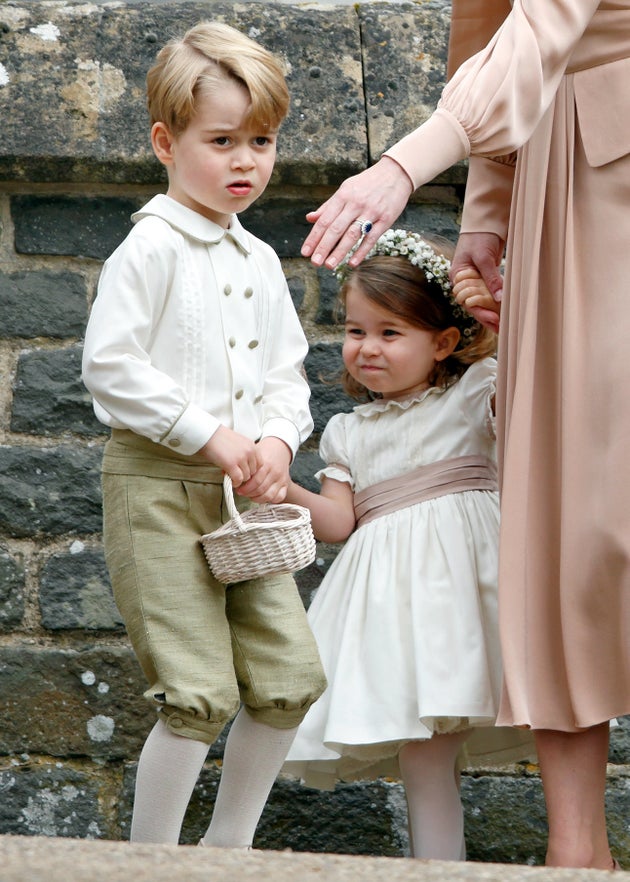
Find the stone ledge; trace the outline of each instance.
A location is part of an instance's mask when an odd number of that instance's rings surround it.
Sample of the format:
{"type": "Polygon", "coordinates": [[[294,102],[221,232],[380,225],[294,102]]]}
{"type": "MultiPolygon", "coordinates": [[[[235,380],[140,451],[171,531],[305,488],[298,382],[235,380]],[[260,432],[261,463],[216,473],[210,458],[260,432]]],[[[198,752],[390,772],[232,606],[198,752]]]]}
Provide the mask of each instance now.
{"type": "MultiPolygon", "coordinates": [[[[150,148],[145,100],[145,75],[161,44],[201,20],[216,17],[250,34],[286,60],[292,101],[290,115],[283,127],[272,185],[327,186],[364,167],[406,131],[421,123],[434,107],[443,83],[449,23],[448,13],[433,3],[374,3],[320,7],[307,4],[178,0],[157,4],[151,0],[83,2],[64,0],[43,4],[38,0],[16,0],[0,4],[0,112],[4,121],[0,133],[0,181],[65,182],[162,183],[165,177],[150,148]]],[[[439,179],[446,182],[462,182],[464,170],[458,166],[439,179]]]]}
{"type": "MultiPolygon", "coordinates": [[[[259,851],[245,852],[235,850],[149,845],[39,837],[0,837],[1,882],[68,882],[92,882],[99,877],[112,882],[157,882],[183,879],[187,882],[207,882],[208,877],[225,882],[263,882],[267,880],[275,882],[357,882],[471,882],[603,882],[611,879],[609,871],[535,868],[517,865],[420,861],[402,858],[356,857],[327,854],[259,851]]],[[[628,878],[628,873],[619,874],[615,879],[628,878]]]]}

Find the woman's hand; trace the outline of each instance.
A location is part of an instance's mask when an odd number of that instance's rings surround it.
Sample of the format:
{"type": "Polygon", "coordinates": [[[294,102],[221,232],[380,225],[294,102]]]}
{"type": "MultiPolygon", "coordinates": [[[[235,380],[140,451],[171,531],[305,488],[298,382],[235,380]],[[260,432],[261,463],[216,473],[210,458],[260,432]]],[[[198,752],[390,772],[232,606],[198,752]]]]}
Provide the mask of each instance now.
{"type": "Polygon", "coordinates": [[[362,235],[361,222],[369,222],[371,228],[366,232],[360,245],[349,261],[351,266],[357,266],[372,248],[378,238],[401,214],[413,190],[413,185],[407,174],[397,162],[385,156],[373,166],[343,182],[335,194],[317,209],[306,216],[314,226],[305,241],[301,252],[303,256],[310,257],[313,264],[334,269],[358,242],[362,235]]]}

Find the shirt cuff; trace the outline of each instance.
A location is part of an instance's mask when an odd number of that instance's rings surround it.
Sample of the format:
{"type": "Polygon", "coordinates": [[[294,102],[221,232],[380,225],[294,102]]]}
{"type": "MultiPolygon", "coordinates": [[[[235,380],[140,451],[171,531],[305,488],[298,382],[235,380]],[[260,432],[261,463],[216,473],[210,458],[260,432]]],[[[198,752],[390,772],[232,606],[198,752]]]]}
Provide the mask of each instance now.
{"type": "Polygon", "coordinates": [[[196,405],[189,404],[166,435],[159,440],[161,444],[183,455],[191,455],[199,451],[213,435],[221,425],[220,421],[196,405]]]}
{"type": "Polygon", "coordinates": [[[300,445],[300,436],[297,427],[291,422],[285,419],[276,417],[277,418],[271,418],[265,422],[260,438],[272,437],[276,437],[282,440],[290,449],[292,453],[292,462],[300,445]]]}
{"type": "Polygon", "coordinates": [[[438,108],[426,122],[406,136],[382,154],[393,159],[404,169],[416,189],[432,180],[441,173],[470,154],[470,143],[464,130],[455,117],[443,108],[438,108]]]}

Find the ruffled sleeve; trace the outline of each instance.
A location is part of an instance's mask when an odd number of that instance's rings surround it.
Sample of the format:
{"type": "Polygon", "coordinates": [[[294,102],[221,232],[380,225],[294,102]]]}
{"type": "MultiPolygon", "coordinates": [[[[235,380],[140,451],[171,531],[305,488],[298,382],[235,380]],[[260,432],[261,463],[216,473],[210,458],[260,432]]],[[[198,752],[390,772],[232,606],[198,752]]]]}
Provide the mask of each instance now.
{"type": "Polygon", "coordinates": [[[327,465],[314,476],[320,481],[326,477],[342,482],[348,482],[354,490],[354,480],[351,474],[346,430],[349,414],[337,414],[331,418],[322,434],[319,451],[321,457],[327,465]]]}
{"type": "Polygon", "coordinates": [[[461,65],[446,86],[436,110],[429,120],[389,149],[386,154],[398,162],[410,176],[416,188],[427,182],[454,163],[471,154],[492,157],[508,154],[521,146],[528,140],[553,99],[572,53],[599,5],[599,0],[514,0],[512,11],[485,47],[461,65]]]}
{"type": "Polygon", "coordinates": [[[497,361],[493,358],[485,358],[471,365],[459,381],[458,385],[461,398],[461,405],[468,421],[481,436],[495,440],[495,418],[492,407],[492,402],[496,392],[497,361]]]}

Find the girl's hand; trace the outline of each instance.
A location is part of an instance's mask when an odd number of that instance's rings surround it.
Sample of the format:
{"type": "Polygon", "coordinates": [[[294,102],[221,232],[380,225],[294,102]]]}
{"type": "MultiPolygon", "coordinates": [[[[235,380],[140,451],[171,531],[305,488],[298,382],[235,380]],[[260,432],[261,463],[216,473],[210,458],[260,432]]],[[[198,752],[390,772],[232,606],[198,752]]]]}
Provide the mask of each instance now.
{"type": "Polygon", "coordinates": [[[289,468],[291,461],[292,453],[288,446],[279,438],[271,436],[259,441],[256,445],[261,461],[260,467],[250,479],[239,486],[237,494],[249,498],[258,503],[267,503],[278,504],[285,500],[290,479],[289,468]]]}
{"type": "Polygon", "coordinates": [[[452,290],[453,296],[459,305],[463,306],[468,311],[481,323],[498,333],[500,310],[500,304],[492,297],[479,273],[471,268],[467,268],[459,271],[455,276],[452,290]]]}
{"type": "Polygon", "coordinates": [[[230,476],[234,488],[240,487],[243,483],[249,481],[252,475],[256,474],[262,464],[261,452],[252,440],[224,426],[220,426],[205,445],[198,452],[212,463],[218,466],[230,476]]]}
{"type": "Polygon", "coordinates": [[[413,190],[413,185],[406,172],[391,158],[383,157],[373,166],[343,182],[335,194],[316,210],[309,213],[306,218],[315,225],[303,244],[301,255],[311,258],[313,264],[334,269],[357,243],[362,235],[359,221],[370,222],[371,228],[350,260],[350,266],[356,266],[362,261],[380,236],[402,212],[413,190]]]}

